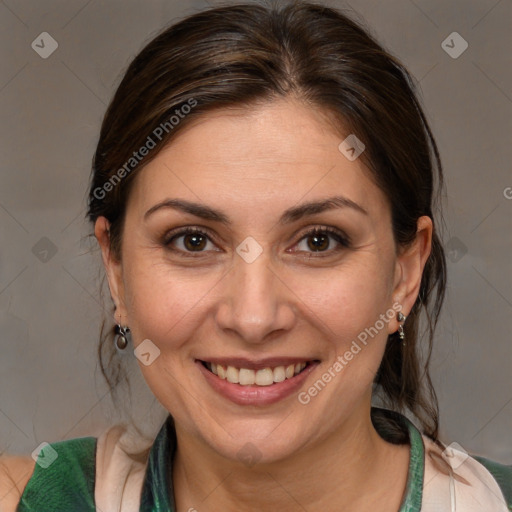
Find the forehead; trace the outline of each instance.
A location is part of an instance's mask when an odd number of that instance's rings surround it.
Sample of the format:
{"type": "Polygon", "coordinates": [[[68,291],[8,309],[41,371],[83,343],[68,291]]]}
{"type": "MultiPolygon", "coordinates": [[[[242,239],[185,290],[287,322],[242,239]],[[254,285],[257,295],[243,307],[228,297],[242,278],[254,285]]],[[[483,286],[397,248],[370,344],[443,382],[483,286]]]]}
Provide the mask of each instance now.
{"type": "Polygon", "coordinates": [[[147,208],[168,197],[184,197],[224,208],[244,206],[254,209],[270,208],[274,205],[313,200],[341,193],[364,207],[371,215],[380,216],[387,205],[383,194],[368,176],[368,171],[360,158],[350,162],[337,148],[345,137],[337,133],[324,115],[296,101],[281,100],[242,109],[224,109],[203,115],[188,126],[159,153],[138,175],[132,192],[133,200],[139,208],[147,208]]]}

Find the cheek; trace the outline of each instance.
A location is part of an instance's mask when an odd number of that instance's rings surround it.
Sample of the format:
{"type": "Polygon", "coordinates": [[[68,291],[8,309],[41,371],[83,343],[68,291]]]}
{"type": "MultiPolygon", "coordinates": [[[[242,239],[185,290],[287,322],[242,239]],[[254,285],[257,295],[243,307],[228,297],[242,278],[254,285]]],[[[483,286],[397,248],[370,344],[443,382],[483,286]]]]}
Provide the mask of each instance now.
{"type": "Polygon", "coordinates": [[[331,330],[333,335],[339,335],[341,339],[346,339],[348,335],[353,335],[366,327],[375,323],[381,313],[385,313],[390,306],[389,302],[390,282],[388,277],[379,264],[361,263],[343,266],[324,272],[322,276],[308,272],[296,277],[293,289],[307,307],[331,330]]]}
{"type": "MultiPolygon", "coordinates": [[[[223,293],[238,293],[236,283],[226,283],[237,274],[223,268],[179,267],[147,255],[142,257],[143,251],[134,251],[125,258],[125,294],[132,333],[135,345],[148,337],[159,346],[175,350],[199,333],[202,325],[211,329],[216,307],[224,298],[223,293]]],[[[375,323],[379,316],[389,308],[389,277],[386,272],[387,264],[377,252],[365,252],[348,257],[344,263],[334,267],[316,268],[304,266],[283,268],[276,271],[283,286],[276,285],[276,296],[267,299],[287,302],[295,311],[299,323],[304,322],[322,332],[322,337],[334,344],[338,353],[361,332],[375,323]]]]}
{"type": "Polygon", "coordinates": [[[181,346],[193,332],[197,330],[200,323],[199,317],[204,311],[205,305],[214,291],[215,284],[222,274],[211,271],[207,273],[190,269],[173,268],[169,265],[160,263],[154,264],[144,262],[140,259],[128,267],[127,277],[125,285],[127,301],[126,303],[130,320],[134,327],[130,325],[135,344],[147,338],[151,339],[158,346],[175,349],[181,346]]]}
{"type": "Polygon", "coordinates": [[[333,373],[335,385],[331,387],[331,392],[345,401],[348,390],[354,400],[371,384],[382,360],[388,334],[388,326],[391,316],[389,298],[389,277],[385,272],[384,265],[371,264],[371,259],[363,263],[362,259],[356,264],[337,269],[320,281],[314,279],[308,280],[303,276],[298,294],[304,301],[304,315],[308,315],[309,321],[316,322],[317,330],[321,331],[324,339],[330,346],[324,371],[332,370],[326,377],[330,379],[333,373]]]}

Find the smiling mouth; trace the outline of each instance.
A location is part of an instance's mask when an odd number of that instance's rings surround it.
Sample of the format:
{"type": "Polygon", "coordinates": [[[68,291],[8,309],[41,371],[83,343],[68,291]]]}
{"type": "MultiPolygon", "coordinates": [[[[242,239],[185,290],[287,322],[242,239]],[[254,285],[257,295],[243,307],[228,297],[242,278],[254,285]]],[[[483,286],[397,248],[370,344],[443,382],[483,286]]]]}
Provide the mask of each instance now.
{"type": "Polygon", "coordinates": [[[204,361],[200,361],[203,366],[218,377],[231,383],[246,386],[254,385],[259,386],[269,386],[291,379],[304,371],[309,366],[319,361],[313,360],[293,364],[262,368],[257,370],[245,368],[240,368],[204,361]]]}

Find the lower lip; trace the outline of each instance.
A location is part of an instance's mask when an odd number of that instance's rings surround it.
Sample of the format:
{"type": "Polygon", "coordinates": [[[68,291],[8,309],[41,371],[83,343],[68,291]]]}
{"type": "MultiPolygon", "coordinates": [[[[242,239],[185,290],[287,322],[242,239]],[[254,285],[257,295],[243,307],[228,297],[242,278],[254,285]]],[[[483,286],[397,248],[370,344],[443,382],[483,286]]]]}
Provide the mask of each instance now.
{"type": "Polygon", "coordinates": [[[213,389],[226,398],[239,405],[267,405],[275,403],[291,395],[301,387],[307,377],[315,368],[320,363],[316,362],[310,362],[302,372],[289,379],[268,386],[246,385],[234,384],[220,378],[212,372],[205,368],[199,360],[196,360],[199,369],[213,389]]]}

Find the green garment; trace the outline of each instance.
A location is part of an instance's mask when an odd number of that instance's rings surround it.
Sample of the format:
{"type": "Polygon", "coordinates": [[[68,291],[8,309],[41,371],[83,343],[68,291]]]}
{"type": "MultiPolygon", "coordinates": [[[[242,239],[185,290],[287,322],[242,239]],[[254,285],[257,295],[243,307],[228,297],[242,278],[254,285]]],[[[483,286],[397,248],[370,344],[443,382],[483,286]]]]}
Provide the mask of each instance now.
{"type": "MultiPolygon", "coordinates": [[[[43,448],[40,453],[32,475],[20,499],[16,512],[96,512],[94,497],[96,450],[97,437],[83,437],[53,443],[49,444],[58,454],[57,459],[45,469],[38,463],[44,461],[48,447],[43,448]]],[[[172,482],[172,461],[174,457],[176,445],[176,437],[173,418],[169,416],[159,432],[151,448],[143,483],[139,512],[175,512],[174,492],[172,482]]],[[[411,451],[406,493],[399,512],[420,512],[422,499],[424,467],[424,446],[421,434],[408,418],[393,411],[372,407],[372,419],[380,417],[380,421],[374,423],[375,427],[383,438],[396,443],[392,430],[385,427],[382,417],[395,422],[408,434],[411,451]]],[[[490,471],[500,486],[508,506],[512,511],[512,466],[506,466],[482,457],[472,456],[490,471]]]]}

